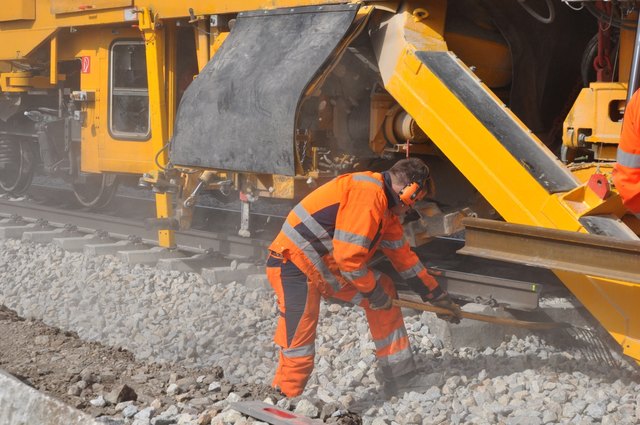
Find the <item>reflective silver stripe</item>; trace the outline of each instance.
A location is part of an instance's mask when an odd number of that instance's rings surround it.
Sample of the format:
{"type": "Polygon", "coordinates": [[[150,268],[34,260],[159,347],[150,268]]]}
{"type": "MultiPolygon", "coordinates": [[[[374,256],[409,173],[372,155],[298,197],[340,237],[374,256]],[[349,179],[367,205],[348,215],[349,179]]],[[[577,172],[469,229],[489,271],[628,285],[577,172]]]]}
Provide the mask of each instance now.
{"type": "Polygon", "coordinates": [[[408,279],[417,276],[419,272],[420,272],[425,269],[422,263],[418,262],[417,264],[410,268],[404,271],[400,272],[399,273],[403,279],[408,279]]]}
{"type": "Polygon", "coordinates": [[[360,269],[348,272],[346,271],[341,271],[341,274],[347,279],[351,281],[358,279],[367,275],[369,269],[366,266],[360,269]]]}
{"type": "Polygon", "coordinates": [[[286,349],[282,349],[283,355],[288,358],[293,358],[309,356],[313,356],[315,353],[315,344],[310,344],[304,346],[293,348],[286,349]]]}
{"type": "Polygon", "coordinates": [[[373,271],[374,275],[374,280],[375,278],[376,282],[381,278],[382,274],[380,271],[374,269],[373,271]]]}
{"type": "Polygon", "coordinates": [[[407,332],[404,326],[402,326],[395,330],[389,335],[385,338],[380,340],[374,340],[375,347],[379,350],[384,348],[390,345],[394,342],[399,340],[407,336],[407,332]]]}
{"type": "Polygon", "coordinates": [[[340,241],[353,244],[364,248],[368,249],[372,242],[368,237],[349,232],[341,230],[335,230],[334,234],[334,238],[340,241]]]}
{"type": "Polygon", "coordinates": [[[358,181],[365,181],[374,183],[380,187],[382,187],[382,182],[368,175],[360,174],[354,174],[353,176],[353,180],[358,181]]]}
{"type": "Polygon", "coordinates": [[[397,249],[402,248],[405,244],[405,240],[403,237],[402,239],[394,240],[382,240],[379,246],[380,248],[391,249],[397,249]]]}
{"type": "Polygon", "coordinates": [[[640,154],[634,154],[626,152],[619,148],[618,147],[617,154],[617,161],[620,165],[631,168],[640,168],[640,154]]]}
{"type": "Polygon", "coordinates": [[[304,252],[307,257],[318,270],[325,281],[330,284],[335,291],[339,291],[341,287],[335,276],[330,271],[320,256],[310,243],[305,239],[287,222],[285,222],[282,228],[283,233],[300,249],[304,252]]]}
{"type": "Polygon", "coordinates": [[[358,305],[363,301],[364,297],[361,293],[358,292],[350,301],[352,304],[357,305],[358,305]]]}
{"type": "Polygon", "coordinates": [[[333,249],[333,245],[332,240],[328,233],[302,205],[298,203],[293,211],[298,217],[304,225],[306,225],[309,229],[318,239],[325,247],[330,253],[333,249]]]}
{"type": "Polygon", "coordinates": [[[413,366],[413,357],[410,345],[408,347],[395,353],[385,356],[378,357],[379,364],[389,367],[393,368],[395,377],[396,376],[404,374],[405,373],[398,372],[397,374],[395,370],[397,365],[402,364],[406,362],[413,366]]]}
{"type": "Polygon", "coordinates": [[[384,357],[378,358],[379,365],[382,366],[383,373],[386,378],[394,379],[415,371],[416,369],[415,363],[410,348],[401,351],[399,356],[392,355],[394,356],[393,362],[389,357],[384,357]]]}
{"type": "Polygon", "coordinates": [[[323,261],[318,262],[315,266],[318,270],[325,281],[331,285],[331,286],[336,292],[341,290],[341,286],[334,275],[331,272],[323,261]]]}
{"type": "MultiPolygon", "coordinates": [[[[283,233],[292,240],[293,243],[300,249],[306,252],[307,248],[310,246],[310,242],[309,242],[298,233],[286,220],[282,228],[283,233]]],[[[320,258],[314,248],[315,256],[309,256],[313,263],[316,264],[315,258],[320,258]]]]}

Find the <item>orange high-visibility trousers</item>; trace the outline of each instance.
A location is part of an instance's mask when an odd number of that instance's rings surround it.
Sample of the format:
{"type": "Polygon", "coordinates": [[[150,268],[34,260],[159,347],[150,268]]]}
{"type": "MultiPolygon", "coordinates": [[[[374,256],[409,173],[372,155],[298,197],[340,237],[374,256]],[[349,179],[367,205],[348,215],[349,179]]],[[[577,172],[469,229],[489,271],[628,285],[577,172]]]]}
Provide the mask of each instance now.
{"type": "MultiPolygon", "coordinates": [[[[295,397],[302,393],[314,367],[316,329],[317,325],[321,298],[329,285],[310,279],[291,260],[270,255],[267,264],[267,276],[276,294],[280,316],[278,320],[274,341],[280,347],[279,362],[272,384],[288,397],[295,397]],[[324,289],[321,293],[319,286],[324,289]]],[[[371,310],[367,300],[352,284],[346,283],[340,290],[327,295],[331,297],[357,305],[364,308],[375,347],[378,364],[386,379],[393,379],[416,369],[401,311],[397,306],[387,310],[371,310]]],[[[396,298],[395,286],[388,276],[377,272],[377,280],[389,296],[396,298]]]]}

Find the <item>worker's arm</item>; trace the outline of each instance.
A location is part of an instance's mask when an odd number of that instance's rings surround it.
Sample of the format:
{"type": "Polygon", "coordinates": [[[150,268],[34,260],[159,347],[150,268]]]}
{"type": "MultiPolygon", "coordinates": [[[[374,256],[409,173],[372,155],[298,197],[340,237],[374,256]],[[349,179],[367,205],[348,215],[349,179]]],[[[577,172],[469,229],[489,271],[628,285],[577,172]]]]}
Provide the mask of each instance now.
{"type": "Polygon", "coordinates": [[[417,293],[425,301],[430,301],[440,297],[445,293],[433,276],[431,276],[416,254],[412,251],[408,243],[404,237],[403,230],[398,218],[394,216],[390,220],[383,233],[379,246],[385,255],[391,260],[392,264],[396,270],[407,283],[413,291],[417,293]]]}
{"type": "Polygon", "coordinates": [[[340,204],[336,219],[336,226],[333,241],[334,250],[333,255],[342,275],[367,297],[375,294],[376,282],[373,272],[367,267],[367,263],[373,255],[372,249],[380,235],[383,217],[386,210],[386,200],[382,191],[371,190],[366,188],[362,189],[356,187],[346,193],[340,204]]]}
{"type": "Polygon", "coordinates": [[[613,182],[623,201],[624,206],[629,210],[635,213],[640,213],[640,91],[636,91],[632,97],[625,110],[621,134],[617,154],[617,161],[614,166],[613,175],[613,182]]]}

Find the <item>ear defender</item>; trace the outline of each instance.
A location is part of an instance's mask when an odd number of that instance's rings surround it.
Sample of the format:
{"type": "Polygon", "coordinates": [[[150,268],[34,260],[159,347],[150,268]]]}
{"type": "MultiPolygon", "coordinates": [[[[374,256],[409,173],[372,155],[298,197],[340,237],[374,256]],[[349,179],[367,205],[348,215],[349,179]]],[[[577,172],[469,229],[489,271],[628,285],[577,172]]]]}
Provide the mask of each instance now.
{"type": "Polygon", "coordinates": [[[413,207],[418,200],[422,199],[426,195],[426,191],[423,190],[423,186],[416,182],[411,182],[404,187],[398,194],[401,202],[406,206],[413,207]]]}

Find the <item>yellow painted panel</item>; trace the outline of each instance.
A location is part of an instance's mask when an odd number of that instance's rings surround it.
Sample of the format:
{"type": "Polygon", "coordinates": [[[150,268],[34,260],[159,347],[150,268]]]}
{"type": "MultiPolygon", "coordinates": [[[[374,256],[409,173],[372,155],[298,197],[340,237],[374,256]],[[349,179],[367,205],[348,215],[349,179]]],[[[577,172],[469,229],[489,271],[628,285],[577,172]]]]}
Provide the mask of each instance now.
{"type": "Polygon", "coordinates": [[[108,133],[108,79],[109,71],[108,67],[109,47],[115,39],[126,39],[130,40],[140,36],[139,30],[132,28],[122,28],[116,34],[110,28],[80,28],[76,33],[70,34],[66,33],[64,39],[60,41],[60,55],[69,58],[75,58],[79,60],[84,57],[88,58],[90,63],[89,72],[81,73],[81,85],[80,89],[95,93],[95,98],[93,102],[86,102],[82,110],[87,113],[85,125],[81,129],[81,170],[87,172],[112,172],[141,174],[155,168],[154,159],[155,155],[159,149],[149,141],[134,141],[116,140],[108,133]]]}
{"type": "Polygon", "coordinates": [[[640,361],[640,311],[637,307],[638,294],[640,293],[640,285],[627,282],[611,280],[569,272],[553,271],[589,311],[595,317],[623,348],[624,353],[640,361]]]}
{"type": "Polygon", "coordinates": [[[106,9],[125,7],[129,7],[133,5],[133,0],[51,0],[51,13],[58,14],[106,9]]]}
{"type": "Polygon", "coordinates": [[[454,32],[445,32],[445,38],[448,46],[464,63],[476,67],[475,73],[488,87],[502,87],[507,85],[511,82],[512,70],[511,52],[506,44],[487,39],[474,37],[471,35],[454,32]]]}
{"type": "MultiPolygon", "coordinates": [[[[0,25],[0,61],[24,58],[58,29],[72,27],[76,29],[87,26],[99,26],[125,22],[126,16],[123,9],[134,5],[134,0],[37,0],[22,0],[35,2],[35,20],[23,20],[9,21],[0,25]]],[[[204,15],[224,13],[233,13],[250,10],[305,6],[319,4],[345,3],[345,0],[263,0],[190,2],[171,0],[136,0],[135,5],[138,9],[149,8],[161,19],[185,18],[189,16],[189,8],[193,7],[195,15],[204,15]]],[[[0,12],[12,13],[4,10],[0,12]]]]}
{"type": "Polygon", "coordinates": [[[0,8],[0,22],[19,20],[35,20],[35,0],[13,0],[11,6],[7,6],[0,8]]]}
{"type": "Polygon", "coordinates": [[[26,32],[22,32],[14,31],[9,34],[6,32],[0,30],[0,60],[11,60],[25,58],[35,47],[39,45],[55,32],[55,28],[51,28],[49,29],[33,30],[26,32]]]}

